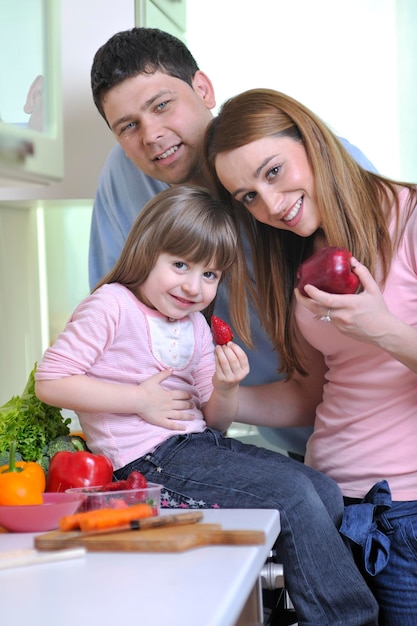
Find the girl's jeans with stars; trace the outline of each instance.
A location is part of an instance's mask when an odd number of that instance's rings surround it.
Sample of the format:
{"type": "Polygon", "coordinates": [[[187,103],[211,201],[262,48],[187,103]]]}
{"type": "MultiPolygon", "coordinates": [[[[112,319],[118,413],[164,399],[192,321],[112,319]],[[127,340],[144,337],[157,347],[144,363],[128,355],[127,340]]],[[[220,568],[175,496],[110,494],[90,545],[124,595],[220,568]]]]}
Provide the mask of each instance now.
{"type": "Polygon", "coordinates": [[[378,606],[354,562],[351,552],[337,530],[340,526],[344,505],[341,492],[333,480],[297,461],[273,451],[240,442],[209,428],[202,433],[174,435],[149,454],[128,464],[115,472],[117,479],[124,479],[134,470],[142,472],[148,481],[163,484],[162,505],[172,508],[265,508],[276,509],[280,512],[281,530],[276,546],[280,560],[284,567],[285,584],[295,608],[299,626],[378,626],[378,606]]]}

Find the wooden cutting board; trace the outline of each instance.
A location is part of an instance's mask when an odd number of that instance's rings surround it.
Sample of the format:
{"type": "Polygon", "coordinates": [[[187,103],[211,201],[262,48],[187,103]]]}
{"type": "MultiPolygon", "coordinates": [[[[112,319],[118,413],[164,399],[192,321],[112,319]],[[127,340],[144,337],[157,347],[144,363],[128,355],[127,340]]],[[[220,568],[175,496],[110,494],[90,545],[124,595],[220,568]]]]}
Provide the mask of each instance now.
{"type": "Polygon", "coordinates": [[[109,533],[89,535],[80,531],[72,532],[52,531],[35,537],[34,541],[35,547],[39,550],[55,550],[73,547],[85,547],[88,551],[147,552],[178,552],[202,546],[215,545],[257,545],[265,543],[265,535],[262,531],[248,530],[223,530],[220,524],[208,524],[199,523],[179,526],[171,526],[142,530],[134,530],[116,531],[109,533]]]}

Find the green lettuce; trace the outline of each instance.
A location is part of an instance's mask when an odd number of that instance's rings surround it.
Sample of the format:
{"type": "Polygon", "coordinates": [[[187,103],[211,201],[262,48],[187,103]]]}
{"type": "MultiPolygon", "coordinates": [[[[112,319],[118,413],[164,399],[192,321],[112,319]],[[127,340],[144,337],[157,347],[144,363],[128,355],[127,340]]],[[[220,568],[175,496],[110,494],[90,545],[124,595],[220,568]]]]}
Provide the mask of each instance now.
{"type": "Polygon", "coordinates": [[[53,407],[39,400],[35,394],[34,388],[35,382],[34,376],[36,371],[36,362],[30,374],[23,392],[21,396],[13,396],[7,403],[0,407],[0,453],[8,452],[12,440],[17,442],[16,449],[24,461],[39,461],[42,457],[44,451],[51,440],[61,436],[68,435],[70,431],[69,425],[72,419],[63,417],[61,408],[53,407]]]}

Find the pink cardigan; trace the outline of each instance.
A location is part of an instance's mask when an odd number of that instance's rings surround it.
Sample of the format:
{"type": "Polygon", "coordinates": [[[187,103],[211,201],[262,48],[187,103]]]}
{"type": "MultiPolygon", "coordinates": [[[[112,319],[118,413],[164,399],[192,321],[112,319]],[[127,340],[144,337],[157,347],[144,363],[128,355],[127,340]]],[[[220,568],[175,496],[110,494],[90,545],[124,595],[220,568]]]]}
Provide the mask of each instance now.
{"type": "MultiPolygon", "coordinates": [[[[214,358],[214,347],[209,326],[201,313],[195,313],[179,321],[171,322],[158,312],[145,306],[126,288],[119,284],[109,284],[103,286],[80,303],[54,344],[47,349],[36,373],[36,380],[55,379],[76,374],[83,374],[114,383],[139,384],[152,375],[169,367],[174,367],[173,374],[161,384],[172,389],[181,388],[190,391],[194,404],[194,420],[181,423],[186,426],[185,432],[202,432],[206,426],[200,407],[209,399],[212,391],[212,379],[215,367],[214,358]]],[[[105,455],[111,459],[115,470],[149,452],[165,440],[178,432],[161,428],[147,423],[137,415],[101,413],[89,414],[79,412],[78,417],[91,451],[105,455]]]]}

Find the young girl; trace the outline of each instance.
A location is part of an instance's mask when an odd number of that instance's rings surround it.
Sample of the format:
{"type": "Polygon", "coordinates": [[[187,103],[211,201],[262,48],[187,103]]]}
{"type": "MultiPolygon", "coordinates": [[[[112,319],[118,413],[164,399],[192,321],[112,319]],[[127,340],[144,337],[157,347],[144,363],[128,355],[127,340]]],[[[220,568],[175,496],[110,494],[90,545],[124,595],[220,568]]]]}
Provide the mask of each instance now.
{"type": "Polygon", "coordinates": [[[237,232],[231,215],[201,188],[179,187],[162,192],[148,203],[136,219],[116,266],[74,312],[61,335],[46,352],[36,372],[36,392],[43,401],[77,411],[90,450],[111,458],[117,479],[124,479],[134,469],[143,473],[149,481],[164,484],[163,499],[167,507],[273,508],[280,510],[282,530],[277,544],[285,570],[286,583],[301,625],[376,625],[377,607],[336,528],[339,524],[344,506],[340,491],[332,480],[288,457],[223,436],[212,424],[234,421],[238,408],[238,385],[248,372],[247,355],[233,342],[214,348],[210,328],[201,312],[207,309],[215,297],[218,284],[228,269],[232,281],[239,284],[241,269],[237,232]]]}
{"type": "MultiPolygon", "coordinates": [[[[264,411],[256,422],[268,425],[288,425],[297,407],[299,415],[315,413],[314,430],[307,447],[306,463],[335,479],[346,498],[346,514],[341,530],[360,551],[360,563],[380,604],[380,624],[388,626],[417,626],[417,193],[416,186],[384,178],[360,168],[322,121],[296,100],[273,90],[257,89],[239,95],[227,102],[208,130],[205,147],[207,162],[220,196],[234,198],[236,213],[249,227],[249,236],[256,251],[256,295],[262,321],[273,340],[288,380],[272,384],[269,389],[243,389],[239,421],[253,422],[253,408],[262,400],[264,411]],[[297,268],[302,261],[324,246],[343,246],[354,254],[351,264],[361,283],[360,293],[348,295],[328,294],[310,285],[305,288],[308,298],[297,289],[297,268]],[[319,388],[324,394],[319,404],[316,399],[319,388]]],[[[238,327],[244,334],[247,324],[243,311],[238,327]]]]}

